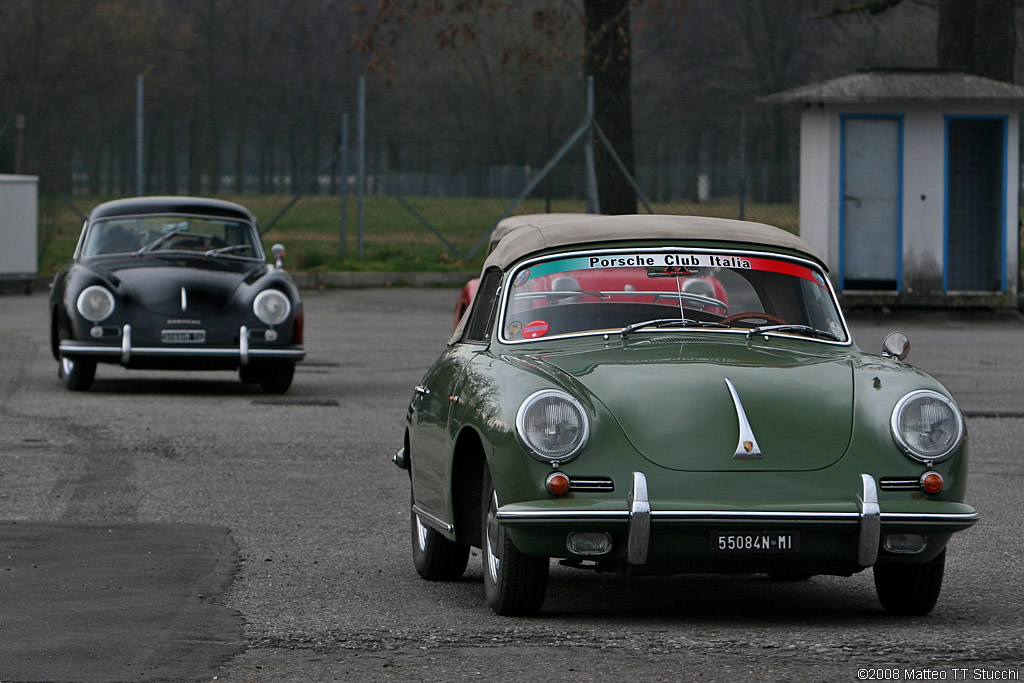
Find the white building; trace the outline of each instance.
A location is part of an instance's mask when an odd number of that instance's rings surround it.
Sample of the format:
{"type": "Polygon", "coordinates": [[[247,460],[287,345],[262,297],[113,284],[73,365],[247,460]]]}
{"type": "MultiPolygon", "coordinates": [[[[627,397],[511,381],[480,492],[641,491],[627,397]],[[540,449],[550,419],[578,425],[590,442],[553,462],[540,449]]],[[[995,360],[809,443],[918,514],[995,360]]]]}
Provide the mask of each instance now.
{"type": "Polygon", "coordinates": [[[1019,278],[1019,110],[1024,100],[1024,87],[957,72],[885,69],[868,71],[781,92],[762,99],[766,103],[799,103],[804,106],[801,119],[800,196],[800,235],[828,259],[834,283],[848,305],[879,304],[1016,308],[1019,278]]]}

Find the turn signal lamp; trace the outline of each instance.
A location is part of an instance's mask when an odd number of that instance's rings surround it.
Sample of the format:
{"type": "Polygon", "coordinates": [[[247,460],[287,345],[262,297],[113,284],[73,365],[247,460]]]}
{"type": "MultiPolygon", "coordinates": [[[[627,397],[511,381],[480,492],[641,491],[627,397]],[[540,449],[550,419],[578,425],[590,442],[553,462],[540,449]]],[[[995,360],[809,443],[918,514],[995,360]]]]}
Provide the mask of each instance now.
{"type": "Polygon", "coordinates": [[[570,483],[569,477],[565,474],[561,472],[554,472],[547,477],[545,485],[550,494],[557,496],[561,496],[565,494],[569,491],[570,483]]]}
{"type": "Polygon", "coordinates": [[[942,476],[937,472],[931,471],[925,473],[921,479],[921,485],[926,494],[937,494],[942,490],[944,482],[942,476]]]}

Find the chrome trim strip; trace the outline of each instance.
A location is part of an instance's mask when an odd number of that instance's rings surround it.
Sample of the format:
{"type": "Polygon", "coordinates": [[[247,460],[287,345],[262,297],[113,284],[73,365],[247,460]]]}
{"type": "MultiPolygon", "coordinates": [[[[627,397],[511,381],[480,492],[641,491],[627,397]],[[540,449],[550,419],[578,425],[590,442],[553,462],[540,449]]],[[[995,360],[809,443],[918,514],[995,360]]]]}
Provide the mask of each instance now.
{"type": "MultiPolygon", "coordinates": [[[[153,356],[207,356],[238,357],[240,349],[228,347],[223,348],[169,347],[131,347],[130,352],[132,357],[153,356]]],[[[115,346],[102,346],[80,345],[73,343],[62,342],[59,348],[60,353],[82,355],[105,356],[120,356],[123,348],[115,346]]],[[[305,357],[305,349],[292,349],[250,348],[247,353],[251,357],[288,359],[300,360],[305,357]]]]}
{"type": "MultiPolygon", "coordinates": [[[[652,522],[669,523],[763,524],[768,523],[803,524],[823,524],[843,526],[850,526],[860,524],[861,512],[829,512],[703,511],[651,510],[652,522]]],[[[585,523],[602,522],[619,524],[629,522],[629,510],[516,510],[498,509],[497,514],[498,521],[512,523],[557,523],[572,522],[585,523]]],[[[925,526],[930,525],[943,526],[952,524],[970,526],[979,520],[978,513],[884,513],[880,514],[882,524],[910,523],[925,526]]]]}
{"type": "MultiPolygon", "coordinates": [[[[524,259],[510,267],[503,278],[503,284],[500,291],[502,295],[497,319],[501,324],[498,329],[498,342],[507,345],[514,345],[580,337],[605,335],[607,330],[589,331],[542,337],[535,339],[509,340],[504,337],[506,315],[512,288],[505,285],[510,281],[510,276],[525,267],[532,267],[534,263],[566,257],[571,254],[579,256],[607,254],[627,251],[639,253],[694,252],[710,254],[733,254],[740,253],[777,259],[808,266],[812,271],[823,273],[823,280],[831,296],[832,301],[846,334],[847,340],[842,342],[808,337],[795,337],[797,338],[822,344],[849,347],[853,346],[853,338],[842,308],[839,304],[836,293],[831,280],[818,264],[812,260],[757,248],[753,249],[731,248],[713,248],[705,249],[693,246],[661,247],[643,247],[634,249],[626,247],[580,250],[574,252],[571,245],[566,245],[563,251],[556,254],[548,254],[524,259]]],[[[700,333],[746,335],[746,330],[710,330],[706,328],[700,328],[700,333]]],[[[694,328],[682,328],[680,332],[689,333],[694,328]]],[[[623,239],[629,239],[624,234],[623,239]]]]}
{"type": "Polygon", "coordinates": [[[419,518],[429,526],[450,535],[454,532],[454,526],[448,523],[436,516],[423,510],[418,504],[413,504],[413,511],[419,518]]]}
{"type": "Polygon", "coordinates": [[[981,518],[978,512],[968,513],[888,513],[882,512],[880,516],[883,524],[890,524],[909,523],[917,525],[947,525],[954,524],[969,527],[981,518]]]}
{"type": "Polygon", "coordinates": [[[121,364],[126,365],[130,362],[132,352],[131,343],[131,324],[124,324],[122,331],[122,340],[120,352],[120,360],[121,364]]]}
{"type": "Polygon", "coordinates": [[[858,564],[863,567],[869,567],[874,565],[877,559],[880,539],[881,518],[876,485],[874,479],[870,474],[861,473],[862,492],[858,497],[858,503],[860,510],[860,526],[858,544],[858,564]]]}
{"type": "MultiPolygon", "coordinates": [[[[729,524],[796,523],[855,525],[859,522],[859,512],[826,512],[710,511],[666,510],[652,510],[650,514],[652,521],[662,523],[706,523],[710,522],[729,524]]],[[[630,510],[516,510],[498,509],[497,516],[499,521],[526,523],[596,522],[622,523],[629,521],[630,510]]]]}
{"type": "Polygon", "coordinates": [[[730,379],[724,378],[726,384],[732,398],[738,419],[739,431],[739,440],[733,458],[742,460],[759,459],[763,457],[744,410],[737,391],[730,379]]]}
{"type": "Polygon", "coordinates": [[[799,523],[819,523],[852,524],[857,523],[859,516],[857,512],[771,511],[662,511],[654,510],[651,515],[657,521],[695,523],[704,522],[751,524],[758,524],[768,522],[799,523]]]}
{"type": "Polygon", "coordinates": [[[627,498],[627,502],[629,510],[627,546],[627,560],[630,565],[641,565],[646,564],[650,539],[651,513],[646,478],[642,472],[633,472],[633,484],[627,498]]]}
{"type": "Polygon", "coordinates": [[[243,325],[240,328],[239,355],[240,365],[247,366],[249,361],[249,349],[248,330],[247,326],[243,325]]]}
{"type": "Polygon", "coordinates": [[[186,289],[183,285],[181,288],[181,308],[182,312],[187,311],[187,298],[186,289]]]}

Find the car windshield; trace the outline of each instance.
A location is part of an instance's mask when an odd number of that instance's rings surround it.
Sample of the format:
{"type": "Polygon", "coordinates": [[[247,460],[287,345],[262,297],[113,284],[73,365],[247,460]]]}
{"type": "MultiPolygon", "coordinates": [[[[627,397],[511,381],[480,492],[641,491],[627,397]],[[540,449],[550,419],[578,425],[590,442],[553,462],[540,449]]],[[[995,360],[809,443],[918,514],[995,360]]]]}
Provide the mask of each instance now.
{"type": "Polygon", "coordinates": [[[563,335],[612,332],[626,336],[667,329],[696,328],[707,331],[786,334],[833,342],[846,342],[849,336],[823,273],[811,262],[751,252],[634,249],[626,251],[582,253],[526,263],[510,272],[508,294],[500,330],[503,341],[520,342],[563,335]]]}
{"type": "Polygon", "coordinates": [[[82,249],[82,257],[127,253],[141,253],[175,251],[201,252],[210,256],[230,256],[248,258],[259,258],[254,227],[246,222],[201,217],[148,215],[135,217],[120,217],[95,221],[89,226],[82,249]]]}

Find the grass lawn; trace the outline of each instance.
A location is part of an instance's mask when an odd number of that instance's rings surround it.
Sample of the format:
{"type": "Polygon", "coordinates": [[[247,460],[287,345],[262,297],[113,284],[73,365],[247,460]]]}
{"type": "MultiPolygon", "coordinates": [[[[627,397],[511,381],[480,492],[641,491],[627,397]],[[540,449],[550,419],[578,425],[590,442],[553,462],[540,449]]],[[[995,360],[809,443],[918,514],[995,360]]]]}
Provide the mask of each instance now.
{"type": "MultiPolygon", "coordinates": [[[[357,197],[347,198],[344,255],[341,248],[341,201],[337,196],[305,195],[283,215],[278,216],[292,198],[288,195],[221,195],[223,199],[239,202],[255,214],[262,228],[271,227],[263,236],[266,248],[279,241],[287,248],[286,263],[294,271],[471,271],[479,269],[484,256],[482,247],[471,260],[464,257],[509,206],[510,199],[446,198],[417,197],[405,199],[406,207],[393,197],[367,197],[364,206],[363,258],[358,258],[357,197]],[[425,226],[424,222],[443,236],[446,243],[425,226]]],[[[54,197],[39,197],[40,274],[51,274],[72,257],[82,225],[81,217],[66,202],[54,197]]],[[[798,203],[786,204],[746,204],[745,219],[773,224],[796,233],[798,229],[798,203]]],[[[656,213],[739,218],[736,201],[701,203],[669,203],[652,205],[656,213]]],[[[111,197],[75,197],[70,201],[81,215],[111,197]]],[[[551,212],[584,212],[583,200],[557,200],[550,207],[551,212]]],[[[544,199],[528,199],[518,206],[514,214],[540,213],[546,210],[544,199]]]]}

